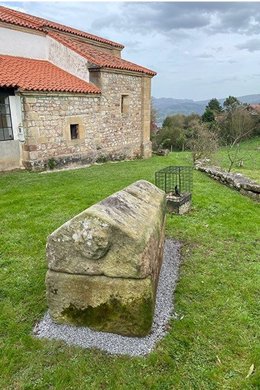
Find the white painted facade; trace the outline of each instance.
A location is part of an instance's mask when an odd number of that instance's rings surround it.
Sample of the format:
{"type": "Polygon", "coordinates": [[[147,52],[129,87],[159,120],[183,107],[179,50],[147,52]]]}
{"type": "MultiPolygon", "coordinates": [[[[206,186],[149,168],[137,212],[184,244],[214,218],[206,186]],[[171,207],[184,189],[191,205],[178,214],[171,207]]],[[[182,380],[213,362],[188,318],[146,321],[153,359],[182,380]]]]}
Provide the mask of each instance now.
{"type": "MultiPolygon", "coordinates": [[[[60,43],[54,39],[42,34],[31,33],[10,28],[0,27],[0,54],[42,60],[46,60],[71,74],[88,82],[89,78],[88,64],[87,60],[75,52],[60,43]]],[[[13,134],[14,140],[0,142],[0,171],[21,167],[22,145],[24,141],[24,136],[23,121],[21,103],[21,97],[17,95],[9,97],[13,134]]]]}
{"type": "Polygon", "coordinates": [[[88,65],[88,61],[78,54],[72,50],[52,38],[47,36],[48,46],[48,60],[57,66],[73,75],[82,79],[89,82],[89,73],[87,65],[88,65]]]}
{"type": "Polygon", "coordinates": [[[11,116],[13,135],[13,140],[1,141],[0,144],[0,171],[5,171],[5,170],[21,168],[22,166],[21,155],[22,157],[22,144],[24,140],[24,136],[22,124],[22,116],[21,99],[18,95],[16,96],[9,96],[9,100],[11,116]]]}
{"type": "Polygon", "coordinates": [[[29,33],[17,30],[0,27],[0,54],[3,54],[13,56],[17,56],[36,59],[48,60],[48,42],[45,36],[36,34],[29,33]]]}
{"type": "Polygon", "coordinates": [[[63,45],[54,39],[48,36],[29,33],[17,30],[0,27],[0,54],[36,59],[47,60],[62,69],[77,77],[89,82],[88,61],[74,51],[63,45]]]}

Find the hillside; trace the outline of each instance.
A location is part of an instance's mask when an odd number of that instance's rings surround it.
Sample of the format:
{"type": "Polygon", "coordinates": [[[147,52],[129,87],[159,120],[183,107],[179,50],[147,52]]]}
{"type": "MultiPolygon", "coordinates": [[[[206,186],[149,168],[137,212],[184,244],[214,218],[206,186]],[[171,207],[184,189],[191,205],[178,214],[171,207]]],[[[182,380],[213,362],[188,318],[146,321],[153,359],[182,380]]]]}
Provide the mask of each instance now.
{"type": "MultiPolygon", "coordinates": [[[[157,121],[159,126],[161,125],[166,116],[177,114],[181,114],[188,115],[194,113],[201,115],[204,111],[206,106],[211,99],[200,101],[195,101],[191,99],[185,99],[163,98],[157,98],[153,97],[152,100],[154,106],[158,114],[157,117],[158,117],[157,121]]],[[[254,95],[248,95],[236,97],[243,103],[253,104],[256,103],[260,103],[260,94],[256,94],[254,95]]],[[[225,97],[221,99],[218,99],[222,105],[225,100],[225,97]]]]}

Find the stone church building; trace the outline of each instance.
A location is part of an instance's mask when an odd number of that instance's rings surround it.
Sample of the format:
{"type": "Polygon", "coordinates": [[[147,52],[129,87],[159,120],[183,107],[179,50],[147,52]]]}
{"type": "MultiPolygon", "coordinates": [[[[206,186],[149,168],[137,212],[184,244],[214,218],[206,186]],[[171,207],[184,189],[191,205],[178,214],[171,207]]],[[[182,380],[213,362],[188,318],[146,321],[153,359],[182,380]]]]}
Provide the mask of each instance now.
{"type": "Polygon", "coordinates": [[[121,58],[122,45],[76,29],[0,6],[0,170],[24,168],[35,170],[43,170],[54,164],[57,168],[69,164],[83,164],[100,161],[151,156],[150,125],[151,79],[156,73],[148,69],[125,60],[121,58]]]}

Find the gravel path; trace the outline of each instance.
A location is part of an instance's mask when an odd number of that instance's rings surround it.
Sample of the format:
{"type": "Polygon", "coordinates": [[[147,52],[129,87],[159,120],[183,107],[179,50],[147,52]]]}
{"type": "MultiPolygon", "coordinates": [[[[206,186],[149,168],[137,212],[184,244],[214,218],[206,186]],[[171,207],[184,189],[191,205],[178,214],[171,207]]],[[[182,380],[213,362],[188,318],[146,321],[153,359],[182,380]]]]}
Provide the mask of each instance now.
{"type": "Polygon", "coordinates": [[[180,243],[166,238],[164,250],[164,257],[158,284],[156,304],[154,318],[151,333],[147,336],[142,338],[121,336],[115,334],[95,331],[85,327],[78,327],[67,325],[57,325],[51,319],[48,313],[44,316],[43,320],[36,325],[33,331],[34,335],[39,338],[44,338],[57,340],[61,340],[70,345],[79,346],[83,348],[96,348],[111,354],[121,355],[140,356],[147,355],[154,348],[156,343],[166,335],[167,331],[167,326],[170,318],[174,316],[173,294],[178,278],[178,274],[180,262],[180,243]]]}

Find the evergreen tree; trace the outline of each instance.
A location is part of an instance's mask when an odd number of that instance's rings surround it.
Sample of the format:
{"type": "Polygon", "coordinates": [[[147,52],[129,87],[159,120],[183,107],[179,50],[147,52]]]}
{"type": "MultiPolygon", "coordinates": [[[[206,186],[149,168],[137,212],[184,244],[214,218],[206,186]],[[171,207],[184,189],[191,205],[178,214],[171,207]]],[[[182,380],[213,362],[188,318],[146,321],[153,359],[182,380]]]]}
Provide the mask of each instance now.
{"type": "Polygon", "coordinates": [[[205,122],[213,122],[215,121],[215,117],[214,113],[210,108],[206,108],[205,111],[202,116],[202,121],[205,122]]]}
{"type": "Polygon", "coordinates": [[[237,98],[233,96],[228,96],[230,97],[226,98],[223,104],[223,105],[226,110],[227,111],[231,111],[235,109],[239,106],[241,105],[241,103],[237,98]]]}
{"type": "Polygon", "coordinates": [[[212,98],[209,102],[207,106],[206,105],[206,109],[209,109],[215,113],[219,113],[222,112],[222,107],[220,103],[216,98],[212,98]]]}

